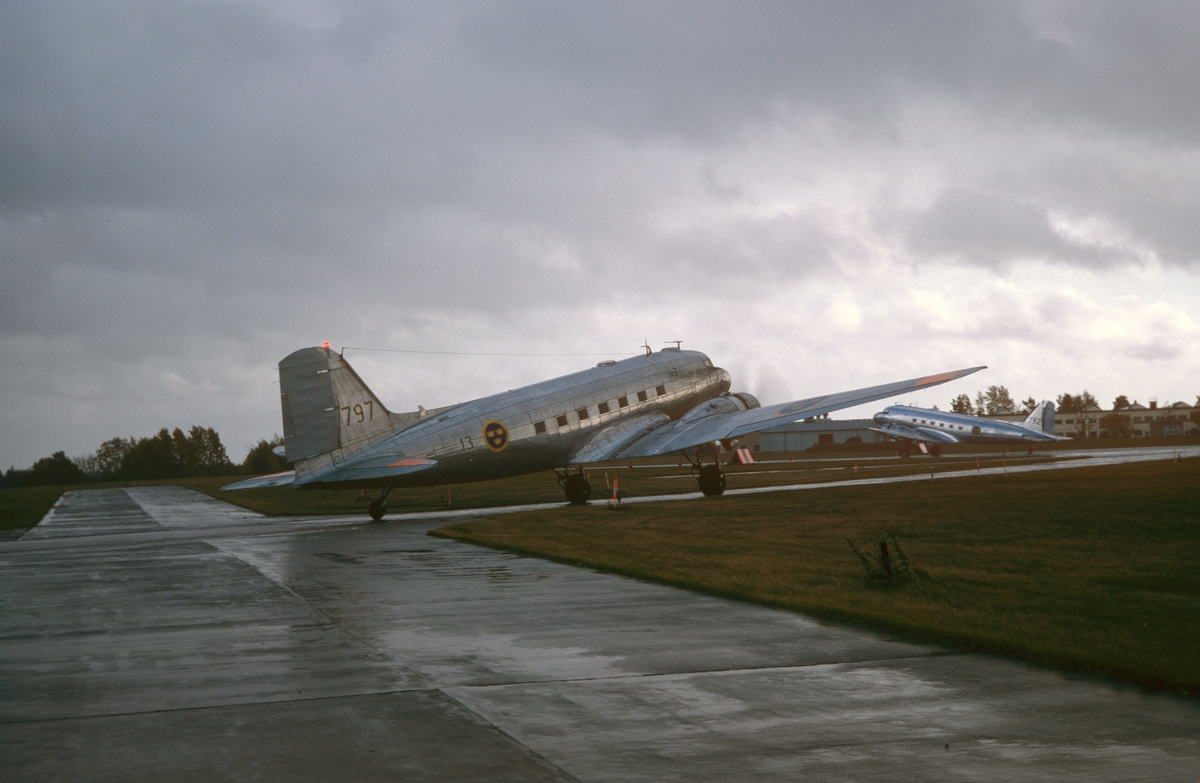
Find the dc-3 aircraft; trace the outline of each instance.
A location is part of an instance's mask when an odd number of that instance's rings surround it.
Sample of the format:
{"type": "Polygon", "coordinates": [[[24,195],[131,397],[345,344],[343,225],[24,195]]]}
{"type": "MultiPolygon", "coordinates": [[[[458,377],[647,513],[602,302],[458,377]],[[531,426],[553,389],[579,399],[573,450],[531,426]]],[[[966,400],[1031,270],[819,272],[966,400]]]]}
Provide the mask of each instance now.
{"type": "Polygon", "coordinates": [[[692,465],[704,495],[720,495],[726,486],[719,459],[720,445],[732,447],[740,436],[776,425],[951,381],[984,368],[977,367],[764,407],[749,393],[730,393],[731,376],[702,353],[673,347],[617,361],[604,361],[590,369],[451,407],[400,414],[389,412],[346,361],[327,345],[294,352],[279,363],[285,456],[295,470],[227,485],[226,491],[289,484],[295,489],[380,488],[383,494],[368,506],[371,518],[383,517],[387,498],[395,488],[465,483],[554,469],[570,503],[586,503],[592,493],[583,465],[609,460],[682,453],[692,465]]]}
{"type": "MultiPolygon", "coordinates": [[[[1031,443],[1068,440],[1054,434],[1054,403],[1042,400],[1022,423],[1009,422],[982,418],[974,416],[908,406],[890,406],[873,417],[878,427],[872,429],[891,438],[915,442],[925,451],[925,443],[933,444],[930,449],[934,455],[940,454],[940,444],[961,442],[976,443],[1023,443],[1031,448],[1031,443]]],[[[908,456],[907,445],[901,452],[903,456],[908,456]]]]}

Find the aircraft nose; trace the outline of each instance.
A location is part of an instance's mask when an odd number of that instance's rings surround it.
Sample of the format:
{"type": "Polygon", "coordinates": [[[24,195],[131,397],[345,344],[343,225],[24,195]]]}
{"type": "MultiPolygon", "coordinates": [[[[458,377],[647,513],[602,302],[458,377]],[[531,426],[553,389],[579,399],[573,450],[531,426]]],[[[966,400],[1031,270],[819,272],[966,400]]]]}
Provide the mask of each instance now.
{"type": "Polygon", "coordinates": [[[875,414],[873,418],[876,424],[882,425],[887,423],[887,419],[888,417],[886,409],[886,411],[875,414]]]}
{"type": "Polygon", "coordinates": [[[732,382],[730,374],[724,369],[717,366],[715,369],[718,380],[723,392],[725,391],[729,391],[732,382]]]}

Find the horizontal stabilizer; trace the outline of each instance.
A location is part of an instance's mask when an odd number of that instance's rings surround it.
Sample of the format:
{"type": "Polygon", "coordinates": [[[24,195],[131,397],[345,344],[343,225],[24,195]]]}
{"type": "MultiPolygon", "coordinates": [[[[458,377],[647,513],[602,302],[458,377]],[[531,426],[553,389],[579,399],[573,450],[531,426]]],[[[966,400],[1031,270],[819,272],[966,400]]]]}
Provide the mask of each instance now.
{"type": "Polygon", "coordinates": [[[284,472],[266,475],[233,483],[219,488],[223,491],[227,490],[231,491],[266,487],[283,486],[292,484],[295,478],[295,471],[284,472]]]}
{"type": "Polygon", "coordinates": [[[384,454],[374,454],[315,471],[303,477],[295,486],[310,488],[328,488],[389,485],[389,479],[396,479],[416,473],[426,471],[438,465],[437,460],[418,457],[402,457],[384,454]]]}

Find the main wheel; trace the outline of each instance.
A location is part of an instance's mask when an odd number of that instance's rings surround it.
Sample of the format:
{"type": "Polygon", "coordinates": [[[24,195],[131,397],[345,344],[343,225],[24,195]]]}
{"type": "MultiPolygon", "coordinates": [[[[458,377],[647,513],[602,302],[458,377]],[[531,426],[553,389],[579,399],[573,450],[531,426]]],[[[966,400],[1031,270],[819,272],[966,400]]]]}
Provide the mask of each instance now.
{"type": "Polygon", "coordinates": [[[374,520],[377,521],[381,520],[385,514],[386,508],[385,504],[379,499],[370,502],[368,509],[370,517],[374,520]]]}
{"type": "Polygon", "coordinates": [[[591,487],[590,482],[583,473],[572,473],[566,477],[563,487],[567,500],[572,504],[586,504],[590,498],[591,494],[591,487]]]}
{"type": "Polygon", "coordinates": [[[703,494],[707,496],[717,496],[724,493],[726,485],[725,476],[719,465],[705,465],[700,468],[698,479],[699,486],[703,494]]]}

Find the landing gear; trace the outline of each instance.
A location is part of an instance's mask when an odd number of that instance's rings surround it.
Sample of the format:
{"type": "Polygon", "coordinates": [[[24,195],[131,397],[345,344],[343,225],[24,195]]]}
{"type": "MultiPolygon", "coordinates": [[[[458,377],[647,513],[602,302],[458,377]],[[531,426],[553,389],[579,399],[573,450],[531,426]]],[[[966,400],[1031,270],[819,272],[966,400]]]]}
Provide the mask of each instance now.
{"type": "Polygon", "coordinates": [[[707,496],[719,496],[725,491],[726,485],[725,476],[719,464],[712,464],[699,467],[698,480],[699,486],[702,493],[707,496]]]}
{"type": "Polygon", "coordinates": [[[394,488],[389,487],[384,489],[380,497],[369,504],[368,509],[369,515],[374,521],[378,521],[382,519],[386,511],[386,502],[394,488]]]}
{"type": "Polygon", "coordinates": [[[591,496],[591,485],[587,476],[581,470],[573,473],[568,472],[564,475],[560,475],[560,485],[563,489],[569,503],[576,505],[582,505],[587,503],[591,496]]]}
{"type": "Polygon", "coordinates": [[[706,496],[719,496],[726,490],[726,479],[721,467],[718,448],[714,445],[697,447],[693,452],[683,452],[692,467],[693,473],[697,478],[700,490],[706,496]],[[705,455],[711,455],[714,463],[704,464],[705,455]]]}

